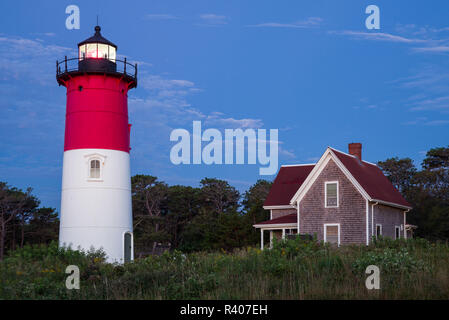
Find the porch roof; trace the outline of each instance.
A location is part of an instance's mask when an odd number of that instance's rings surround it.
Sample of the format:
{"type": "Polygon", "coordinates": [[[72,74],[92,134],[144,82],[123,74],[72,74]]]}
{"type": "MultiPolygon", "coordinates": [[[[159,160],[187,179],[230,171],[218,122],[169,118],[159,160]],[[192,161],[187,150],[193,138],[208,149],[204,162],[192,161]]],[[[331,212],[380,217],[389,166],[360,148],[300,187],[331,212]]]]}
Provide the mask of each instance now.
{"type": "Polygon", "coordinates": [[[270,227],[274,227],[278,226],[281,227],[279,228],[288,226],[291,227],[296,227],[297,223],[297,215],[297,213],[290,214],[273,219],[261,222],[258,223],[254,225],[254,227],[259,228],[270,227]]]}

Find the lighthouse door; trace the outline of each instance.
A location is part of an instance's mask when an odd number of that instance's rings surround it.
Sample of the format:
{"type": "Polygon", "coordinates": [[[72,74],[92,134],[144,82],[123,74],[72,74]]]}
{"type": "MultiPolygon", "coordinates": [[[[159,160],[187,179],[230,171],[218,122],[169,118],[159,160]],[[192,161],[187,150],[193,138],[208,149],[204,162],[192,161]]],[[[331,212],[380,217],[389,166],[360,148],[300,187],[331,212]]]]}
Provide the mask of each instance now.
{"type": "Polygon", "coordinates": [[[124,262],[130,262],[131,260],[132,241],[131,237],[132,237],[131,233],[127,232],[124,235],[124,262]]]}

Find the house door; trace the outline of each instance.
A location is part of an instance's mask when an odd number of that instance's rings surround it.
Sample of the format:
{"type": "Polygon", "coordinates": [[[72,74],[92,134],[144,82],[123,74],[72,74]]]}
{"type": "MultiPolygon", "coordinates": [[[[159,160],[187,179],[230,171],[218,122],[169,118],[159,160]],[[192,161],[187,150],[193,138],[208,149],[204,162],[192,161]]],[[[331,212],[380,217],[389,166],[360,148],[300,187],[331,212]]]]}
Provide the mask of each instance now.
{"type": "Polygon", "coordinates": [[[330,225],[325,224],[324,227],[324,241],[333,244],[338,245],[340,244],[339,229],[339,225],[337,224],[328,224],[330,225]]]}
{"type": "Polygon", "coordinates": [[[124,263],[129,262],[131,261],[132,243],[132,237],[131,233],[127,232],[124,235],[124,263]]]}

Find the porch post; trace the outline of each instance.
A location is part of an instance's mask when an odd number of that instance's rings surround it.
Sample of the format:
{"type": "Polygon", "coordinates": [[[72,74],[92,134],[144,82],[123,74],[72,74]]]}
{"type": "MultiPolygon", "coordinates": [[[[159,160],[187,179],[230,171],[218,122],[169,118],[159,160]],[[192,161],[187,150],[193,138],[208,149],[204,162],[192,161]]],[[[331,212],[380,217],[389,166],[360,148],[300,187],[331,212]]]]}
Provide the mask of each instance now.
{"type": "Polygon", "coordinates": [[[261,250],[265,249],[264,248],[264,238],[263,231],[264,231],[261,227],[261,250]]]}
{"type": "Polygon", "coordinates": [[[407,239],[406,222],[406,215],[407,211],[404,211],[404,239],[407,239]]]}
{"type": "Polygon", "coordinates": [[[285,237],[285,228],[283,228],[282,231],[282,238],[284,241],[285,237]]]}
{"type": "Polygon", "coordinates": [[[272,248],[273,240],[273,230],[268,231],[270,232],[270,250],[272,248]]]}

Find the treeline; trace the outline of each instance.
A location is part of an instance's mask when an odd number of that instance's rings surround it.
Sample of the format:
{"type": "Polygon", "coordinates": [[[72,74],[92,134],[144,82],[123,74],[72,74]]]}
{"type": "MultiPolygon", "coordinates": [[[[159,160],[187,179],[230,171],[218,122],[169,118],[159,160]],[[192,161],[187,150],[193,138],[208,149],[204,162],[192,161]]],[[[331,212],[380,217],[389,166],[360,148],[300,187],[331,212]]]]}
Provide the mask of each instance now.
{"type": "Polygon", "coordinates": [[[59,224],[58,214],[55,209],[43,207],[39,208],[40,202],[36,197],[31,194],[31,187],[24,191],[10,186],[4,182],[0,182],[0,259],[1,261],[6,251],[22,247],[26,244],[36,244],[47,243],[58,238],[59,224]]]}
{"type": "MultiPolygon", "coordinates": [[[[154,177],[147,175],[136,175],[131,178],[132,190],[135,256],[151,254],[162,248],[189,251],[222,249],[226,250],[247,245],[252,245],[258,243],[259,235],[251,225],[269,218],[269,212],[263,209],[263,202],[269,191],[272,183],[265,180],[259,180],[242,195],[226,181],[209,178],[203,179],[198,188],[178,185],[170,186],[154,177]]],[[[22,247],[26,244],[36,244],[47,243],[58,239],[59,227],[59,219],[56,210],[52,208],[39,208],[40,202],[32,193],[31,187],[25,191],[10,186],[4,182],[0,182],[0,261],[7,251],[22,247]]]]}
{"type": "MultiPolygon", "coordinates": [[[[226,181],[212,178],[203,179],[198,188],[178,185],[170,186],[154,177],[147,175],[136,175],[131,178],[132,190],[135,255],[155,253],[161,247],[186,251],[229,249],[258,243],[260,234],[251,226],[258,222],[269,219],[269,212],[263,209],[263,202],[267,195],[272,183],[265,180],[259,180],[242,195],[226,181]]],[[[394,185],[413,206],[413,210],[407,214],[407,222],[418,226],[414,235],[432,240],[449,240],[449,147],[429,149],[419,171],[410,158],[392,158],[378,162],[379,166],[394,185]]],[[[28,244],[48,243],[58,239],[59,221],[57,212],[52,208],[39,207],[40,201],[31,193],[31,189],[23,191],[0,181],[0,261],[7,250],[13,250],[28,244]]]]}
{"type": "Polygon", "coordinates": [[[136,256],[140,253],[148,254],[155,253],[158,244],[168,244],[171,249],[175,248],[185,251],[209,250],[222,249],[226,250],[247,245],[255,245],[258,241],[259,235],[252,226],[257,222],[269,219],[269,212],[263,209],[263,202],[267,195],[272,183],[261,179],[242,195],[226,181],[210,178],[202,179],[198,188],[178,185],[169,186],[155,177],[146,175],[137,175],[132,178],[132,189],[135,247],[136,256]]]}
{"type": "Polygon", "coordinates": [[[415,231],[415,235],[421,237],[431,240],[445,240],[449,239],[449,147],[429,149],[421,165],[421,169],[419,171],[411,158],[406,158],[399,159],[397,157],[378,162],[379,167],[380,167],[393,184],[414,208],[407,215],[407,223],[419,226],[415,231]]]}

